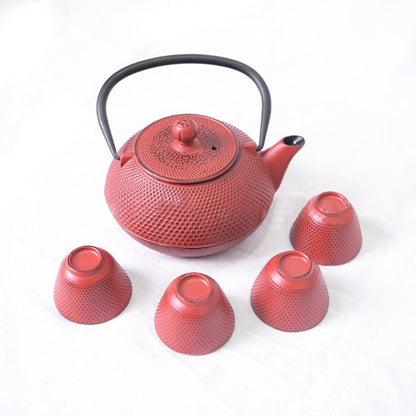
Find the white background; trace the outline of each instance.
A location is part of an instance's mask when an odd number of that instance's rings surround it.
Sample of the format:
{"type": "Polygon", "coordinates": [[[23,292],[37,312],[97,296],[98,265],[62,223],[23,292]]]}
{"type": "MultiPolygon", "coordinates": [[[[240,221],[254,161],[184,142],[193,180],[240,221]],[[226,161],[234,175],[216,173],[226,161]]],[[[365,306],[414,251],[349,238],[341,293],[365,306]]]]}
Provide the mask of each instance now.
{"type": "MultiPolygon", "coordinates": [[[[1,179],[0,230],[0,415],[124,415],[143,414],[254,415],[414,415],[416,411],[415,261],[416,53],[416,4],[413,0],[291,1],[107,1],[0,0],[0,106],[1,122],[0,175],[1,179]],[[266,148],[287,134],[303,134],[307,143],[294,159],[263,225],[245,242],[223,254],[203,259],[178,259],[153,252],[128,237],[115,222],[106,205],[102,189],[111,158],[95,118],[95,99],[104,80],[119,68],[139,60],[172,53],[210,53],[238,59],[258,69],[269,85],[274,102],[266,148]],[[261,268],[276,253],[290,249],[288,232],[298,212],[310,197],[328,189],[345,193],[358,212],[365,241],[359,256],[347,265],[322,268],[330,294],[330,309],[324,321],[311,331],[284,334],[265,325],[253,314],[249,302],[250,287],[261,268]],[[236,312],[236,329],[230,341],[215,353],[200,357],[183,356],[168,350],[155,335],[153,313],[164,290],[172,279],[188,270],[209,274],[221,284],[236,312]],[[130,304],[122,314],[105,324],[86,326],[67,321],[55,310],[52,295],[58,265],[71,248],[90,243],[109,250],[131,276],[134,291],[130,304]]],[[[193,65],[160,68],[133,76],[116,87],[109,100],[109,115],[117,146],[155,119],[182,112],[201,113],[230,122],[257,139],[260,109],[259,93],[247,77],[226,69],[193,65]]]]}

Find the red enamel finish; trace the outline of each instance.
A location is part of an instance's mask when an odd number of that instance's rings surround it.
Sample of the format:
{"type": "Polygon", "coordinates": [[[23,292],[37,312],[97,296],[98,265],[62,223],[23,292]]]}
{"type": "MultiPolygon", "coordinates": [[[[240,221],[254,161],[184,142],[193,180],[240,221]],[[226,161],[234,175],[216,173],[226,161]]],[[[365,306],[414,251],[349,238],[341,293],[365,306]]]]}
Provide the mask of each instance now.
{"type": "Polygon", "coordinates": [[[282,141],[274,146],[283,150],[266,153],[256,152],[256,144],[245,134],[235,127],[208,117],[187,114],[164,118],[152,124],[134,136],[119,150],[120,160],[113,160],[108,173],[105,189],[106,200],[114,217],[125,231],[138,241],[156,250],[173,255],[188,257],[206,256],[228,249],[243,240],[257,228],[265,217],[272,202],[274,194],[291,159],[303,145],[287,145],[282,141]],[[279,163],[279,170],[272,167],[279,163]]]}
{"type": "Polygon", "coordinates": [[[293,247],[307,254],[317,263],[323,265],[334,265],[346,263],[354,258],[358,253],[362,244],[362,237],[360,225],[355,210],[349,202],[346,197],[336,192],[325,192],[312,198],[302,210],[291,228],[290,237],[293,247]]]}
{"type": "Polygon", "coordinates": [[[149,241],[144,240],[137,236],[129,232],[127,233],[131,236],[137,241],[149,248],[160,252],[166,254],[181,257],[185,257],[191,258],[208,256],[212,255],[217,254],[235,246],[247,238],[251,234],[254,232],[257,227],[255,227],[249,231],[245,234],[221,244],[203,247],[178,247],[166,246],[153,243],[149,241]]]}
{"type": "Polygon", "coordinates": [[[104,322],[113,318],[123,311],[130,301],[132,290],[130,279],[122,268],[108,252],[100,248],[89,246],[83,246],[74,250],[64,258],[59,269],[54,290],[54,299],[56,307],[65,318],[78,323],[93,324],[104,322]]]}
{"type": "Polygon", "coordinates": [[[276,329],[292,332],[306,330],[315,326],[322,321],[328,311],[329,297],[327,288],[319,267],[306,255],[298,251],[288,251],[274,256],[266,265],[255,280],[251,292],[251,304],[255,313],[262,321],[276,329]]]}
{"type": "Polygon", "coordinates": [[[231,130],[222,123],[212,118],[195,115],[172,116],[161,119],[151,124],[140,132],[135,143],[135,152],[140,165],[147,172],[160,180],[174,184],[186,184],[199,183],[214,179],[230,169],[238,158],[240,151],[240,144],[231,130]]]}
{"type": "Polygon", "coordinates": [[[188,117],[180,117],[174,123],[172,127],[173,138],[178,141],[185,145],[190,146],[193,144],[198,134],[198,126],[196,122],[192,118],[188,117]]]}
{"type": "Polygon", "coordinates": [[[192,355],[201,355],[211,353],[223,345],[232,335],[235,324],[234,312],[224,293],[216,282],[208,276],[200,273],[187,273],[176,278],[168,287],[162,297],[155,314],[155,326],[158,336],[168,347],[177,352],[192,355]]]}
{"type": "Polygon", "coordinates": [[[83,272],[91,271],[96,269],[103,263],[104,259],[103,255],[99,250],[94,247],[81,247],[76,249],[71,252],[68,258],[68,263],[74,271],[83,272]]]}

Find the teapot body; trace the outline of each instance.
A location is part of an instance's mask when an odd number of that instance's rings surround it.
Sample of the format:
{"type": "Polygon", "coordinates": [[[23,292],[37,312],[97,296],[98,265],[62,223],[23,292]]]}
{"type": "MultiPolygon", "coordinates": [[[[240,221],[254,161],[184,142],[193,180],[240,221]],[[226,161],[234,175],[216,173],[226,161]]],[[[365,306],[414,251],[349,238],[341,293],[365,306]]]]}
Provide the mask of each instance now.
{"type": "Polygon", "coordinates": [[[255,230],[265,217],[272,202],[275,191],[273,179],[260,153],[256,151],[256,144],[242,131],[226,123],[222,123],[234,134],[241,150],[232,166],[219,176],[203,182],[181,184],[167,182],[146,170],[140,162],[135,151],[141,132],[137,133],[124,144],[119,151],[120,160],[114,159],[110,166],[105,185],[105,197],[113,216],[124,230],[139,242],[153,249],[169,254],[185,257],[200,257],[221,252],[239,243],[255,230]]]}

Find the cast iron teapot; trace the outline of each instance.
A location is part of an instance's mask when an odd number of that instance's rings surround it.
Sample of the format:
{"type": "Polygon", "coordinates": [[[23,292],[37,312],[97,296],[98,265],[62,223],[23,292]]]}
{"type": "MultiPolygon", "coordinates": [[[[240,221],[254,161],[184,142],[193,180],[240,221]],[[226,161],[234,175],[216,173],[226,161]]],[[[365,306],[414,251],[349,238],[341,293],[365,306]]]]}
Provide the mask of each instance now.
{"type": "Polygon", "coordinates": [[[249,236],[260,224],[266,215],[290,161],[304,144],[304,139],[299,136],[287,136],[270,148],[262,152],[271,112],[271,100],[268,88],[261,76],[249,66],[228,58],[206,55],[187,54],[158,57],[135,63],[116,72],[106,81],[99,93],[97,104],[97,115],[100,126],[114,159],[109,169],[105,189],[105,197],[113,215],[124,230],[141,243],[156,250],[173,255],[188,257],[204,256],[220,252],[237,244],[249,236]],[[166,117],[154,122],[131,137],[117,153],[109,126],[106,110],[106,102],[111,89],[120,81],[130,75],[148,69],[168,65],[185,63],[206,64],[226,67],[239,71],[251,78],[260,91],[262,102],[261,127],[258,145],[243,132],[230,124],[203,115],[183,114],[166,117]]]}

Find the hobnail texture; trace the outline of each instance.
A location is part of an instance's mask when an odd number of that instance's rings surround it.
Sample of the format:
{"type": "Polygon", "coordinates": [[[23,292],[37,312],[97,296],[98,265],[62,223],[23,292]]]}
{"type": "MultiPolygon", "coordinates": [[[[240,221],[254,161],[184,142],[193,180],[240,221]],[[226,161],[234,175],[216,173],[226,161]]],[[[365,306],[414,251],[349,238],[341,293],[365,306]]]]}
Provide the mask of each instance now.
{"type": "Polygon", "coordinates": [[[323,265],[336,265],[345,263],[353,259],[358,253],[362,244],[362,237],[360,225],[355,210],[345,196],[336,192],[325,192],[312,198],[302,210],[292,226],[290,233],[290,239],[294,248],[305,253],[317,263],[323,265]]]}
{"type": "Polygon", "coordinates": [[[168,287],[162,297],[156,311],[155,318],[155,326],[158,336],[168,347],[177,352],[192,355],[201,355],[211,353],[223,345],[232,335],[235,324],[234,312],[228,300],[218,284],[209,276],[199,273],[187,273],[175,279],[168,287]]]}
{"type": "Polygon", "coordinates": [[[223,123],[208,117],[195,115],[189,116],[179,116],[175,115],[164,118],[153,123],[141,131],[139,138],[135,144],[135,152],[139,162],[147,172],[154,174],[159,178],[171,183],[199,183],[213,179],[228,170],[237,159],[241,146],[238,140],[229,128],[223,123]],[[194,135],[188,131],[192,127],[194,135]]]}
{"type": "Polygon", "coordinates": [[[88,324],[95,324],[104,322],[113,318],[123,311],[130,301],[132,290],[132,286],[129,278],[123,269],[109,253],[103,249],[91,246],[83,246],[73,250],[62,262],[57,277],[54,290],[54,301],[59,312],[66,318],[77,323],[88,324]]]}
{"type": "MultiPolygon", "coordinates": [[[[172,176],[171,172],[179,161],[186,166],[189,181],[205,174],[204,182],[183,185],[158,179],[154,174],[145,170],[134,155],[124,164],[117,160],[112,161],[107,177],[105,189],[106,200],[113,215],[122,228],[138,241],[156,250],[177,256],[192,257],[209,255],[228,249],[241,241],[257,228],[265,217],[272,202],[275,191],[273,180],[261,156],[256,150],[256,145],[246,134],[229,124],[223,123],[235,135],[238,146],[238,162],[224,173],[212,180],[205,179],[216,175],[230,159],[232,153],[225,148],[221,150],[221,142],[215,140],[207,124],[208,117],[191,116],[197,120],[200,131],[205,133],[204,142],[217,149],[213,153],[225,152],[228,156],[216,167],[213,161],[205,164],[211,168],[202,173],[204,162],[186,154],[174,160],[172,154],[162,156],[168,165],[164,174],[172,176]]],[[[136,142],[141,132],[139,132],[120,148],[119,154],[135,155],[136,142]]],[[[157,169],[147,161],[147,167],[157,169]]],[[[162,157],[158,152],[155,156],[162,157]]],[[[149,132],[142,136],[147,137],[149,132]]]]}
{"type": "Polygon", "coordinates": [[[268,325],[279,330],[294,332],[306,330],[315,326],[322,321],[328,311],[329,299],[327,287],[319,267],[306,254],[296,251],[288,251],[277,255],[269,260],[256,279],[251,290],[251,304],[254,311],[259,318],[268,325]]]}

